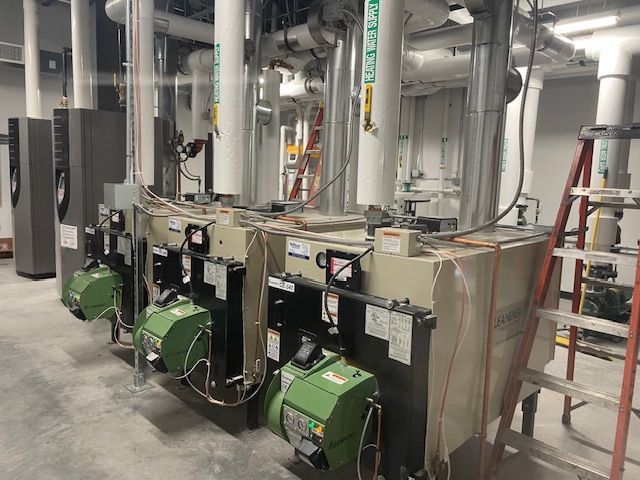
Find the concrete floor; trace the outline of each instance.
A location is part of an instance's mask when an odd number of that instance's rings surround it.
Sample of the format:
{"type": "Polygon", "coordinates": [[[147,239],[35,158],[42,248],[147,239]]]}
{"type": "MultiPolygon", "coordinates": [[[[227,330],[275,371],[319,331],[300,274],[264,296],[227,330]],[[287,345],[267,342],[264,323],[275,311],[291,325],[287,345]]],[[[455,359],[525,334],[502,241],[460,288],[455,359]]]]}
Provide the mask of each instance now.
{"type": "MultiPolygon", "coordinates": [[[[125,387],[131,380],[130,352],[108,343],[108,322],[83,324],[69,314],[57,298],[54,279],[34,282],[17,277],[9,260],[0,260],[0,471],[1,480],[58,479],[62,480],[115,479],[193,480],[270,479],[356,479],[353,465],[338,474],[321,474],[290,462],[291,448],[265,429],[249,433],[243,428],[244,411],[214,408],[189,390],[180,388],[178,383],[160,374],[149,373],[147,379],[155,388],[133,395],[125,387]]],[[[590,406],[576,410],[572,427],[566,428],[559,421],[562,397],[546,392],[541,398],[536,433],[538,438],[571,451],[606,463],[614,434],[615,414],[590,406]]],[[[577,379],[613,392],[617,390],[619,380],[615,373],[622,365],[620,361],[606,362],[581,355],[577,379]]],[[[499,479],[537,480],[575,478],[526,459],[519,459],[506,466],[500,473],[499,479]]],[[[476,478],[473,441],[452,456],[453,480],[471,480],[476,478]]],[[[640,479],[640,428],[632,421],[626,479],[640,479]]],[[[563,350],[559,351],[548,371],[561,375],[566,355],[563,350]]]]}

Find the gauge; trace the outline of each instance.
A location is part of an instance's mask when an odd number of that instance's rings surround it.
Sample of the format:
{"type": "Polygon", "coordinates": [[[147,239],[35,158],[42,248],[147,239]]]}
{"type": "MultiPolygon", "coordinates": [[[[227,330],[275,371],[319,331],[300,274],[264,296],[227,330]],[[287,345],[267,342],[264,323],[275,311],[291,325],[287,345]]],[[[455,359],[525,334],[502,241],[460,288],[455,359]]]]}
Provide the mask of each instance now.
{"type": "Polygon", "coordinates": [[[326,269],[327,267],[327,256],[325,251],[320,251],[316,256],[316,263],[318,267],[322,269],[326,269]]]}

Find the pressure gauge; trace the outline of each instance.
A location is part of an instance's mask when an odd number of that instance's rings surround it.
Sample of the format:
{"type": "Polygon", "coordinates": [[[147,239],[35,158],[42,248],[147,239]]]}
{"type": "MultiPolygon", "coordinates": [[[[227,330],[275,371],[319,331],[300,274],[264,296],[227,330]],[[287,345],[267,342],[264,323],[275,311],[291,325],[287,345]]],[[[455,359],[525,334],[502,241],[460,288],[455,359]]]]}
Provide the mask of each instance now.
{"type": "Polygon", "coordinates": [[[327,256],[325,251],[320,251],[316,256],[316,263],[318,267],[322,269],[326,269],[327,267],[327,256]]]}

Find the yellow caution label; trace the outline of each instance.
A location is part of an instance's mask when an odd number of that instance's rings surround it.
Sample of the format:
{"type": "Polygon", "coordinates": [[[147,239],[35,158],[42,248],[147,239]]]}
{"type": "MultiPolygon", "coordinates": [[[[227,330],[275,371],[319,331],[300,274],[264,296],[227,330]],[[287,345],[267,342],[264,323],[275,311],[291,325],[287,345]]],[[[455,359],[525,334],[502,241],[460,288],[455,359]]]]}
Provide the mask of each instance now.
{"type": "Polygon", "coordinates": [[[372,110],[373,88],[373,84],[365,84],[365,91],[364,114],[364,119],[363,126],[365,131],[370,132],[375,128],[371,119],[372,115],[372,110]]]}
{"type": "Polygon", "coordinates": [[[219,106],[216,102],[213,107],[213,123],[214,127],[218,128],[218,112],[219,106]]]}

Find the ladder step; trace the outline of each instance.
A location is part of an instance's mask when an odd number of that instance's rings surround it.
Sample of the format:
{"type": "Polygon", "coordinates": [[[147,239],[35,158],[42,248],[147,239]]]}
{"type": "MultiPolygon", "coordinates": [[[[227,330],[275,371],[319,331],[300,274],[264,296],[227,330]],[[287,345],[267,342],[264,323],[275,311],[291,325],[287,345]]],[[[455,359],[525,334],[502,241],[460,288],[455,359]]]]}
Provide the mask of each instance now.
{"type": "Polygon", "coordinates": [[[591,388],[591,387],[568,380],[530,369],[525,368],[520,371],[519,376],[521,380],[527,383],[551,390],[564,395],[598,406],[617,412],[620,404],[619,398],[610,393],[591,388]]]}
{"type": "Polygon", "coordinates": [[[582,277],[582,283],[603,287],[611,288],[615,288],[629,291],[635,288],[631,285],[618,283],[598,278],[590,277],[582,277]]]}
{"type": "Polygon", "coordinates": [[[551,465],[553,465],[578,476],[584,480],[608,480],[610,476],[609,468],[598,464],[592,461],[549,445],[509,429],[504,431],[502,436],[502,440],[505,444],[517,449],[525,454],[539,459],[551,465]]]}
{"type": "Polygon", "coordinates": [[[637,198],[640,199],[640,190],[615,189],[613,188],[596,188],[576,187],[571,188],[571,195],[576,196],[599,196],[611,198],[628,199],[633,199],[637,198]]]}
{"type": "Polygon", "coordinates": [[[579,260],[603,263],[611,263],[621,265],[636,266],[637,261],[637,257],[630,255],[597,251],[588,251],[575,248],[554,248],[554,256],[579,260]]]}
{"type": "Polygon", "coordinates": [[[537,315],[541,318],[559,323],[567,324],[576,327],[626,338],[628,337],[629,330],[627,325],[595,317],[584,315],[580,315],[555,309],[545,308],[537,308],[537,315]]]}

